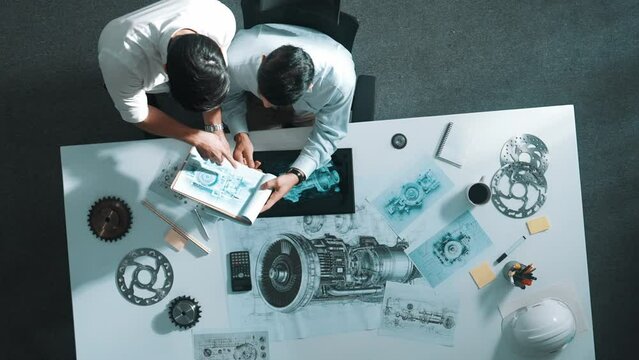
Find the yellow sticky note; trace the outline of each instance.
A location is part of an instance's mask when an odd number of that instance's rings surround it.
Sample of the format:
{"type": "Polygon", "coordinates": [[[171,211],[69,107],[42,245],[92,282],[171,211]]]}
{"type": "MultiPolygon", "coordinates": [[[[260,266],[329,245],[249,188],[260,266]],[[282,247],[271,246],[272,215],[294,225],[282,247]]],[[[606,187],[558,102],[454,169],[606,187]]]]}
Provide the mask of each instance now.
{"type": "Polygon", "coordinates": [[[179,234],[172,228],[170,228],[170,229],[165,236],[165,241],[178,252],[182,250],[185,246],[187,241],[188,240],[184,238],[179,234]]]}
{"type": "Polygon", "coordinates": [[[544,216],[542,217],[531,220],[526,223],[530,234],[532,235],[541,232],[548,230],[550,227],[547,217],[544,216]]]}
{"type": "Polygon", "coordinates": [[[477,286],[480,289],[494,280],[496,276],[487,262],[483,262],[482,264],[474,268],[470,272],[470,274],[477,286]]]}

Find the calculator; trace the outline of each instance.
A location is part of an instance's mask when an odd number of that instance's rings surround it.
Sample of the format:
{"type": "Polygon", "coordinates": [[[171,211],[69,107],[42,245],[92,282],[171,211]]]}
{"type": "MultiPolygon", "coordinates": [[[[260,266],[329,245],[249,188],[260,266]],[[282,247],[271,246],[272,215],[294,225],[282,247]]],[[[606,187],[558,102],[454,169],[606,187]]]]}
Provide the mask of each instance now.
{"type": "Polygon", "coordinates": [[[230,274],[231,280],[231,290],[234,292],[248,291],[252,289],[250,270],[250,260],[248,251],[238,251],[229,253],[230,274]]]}

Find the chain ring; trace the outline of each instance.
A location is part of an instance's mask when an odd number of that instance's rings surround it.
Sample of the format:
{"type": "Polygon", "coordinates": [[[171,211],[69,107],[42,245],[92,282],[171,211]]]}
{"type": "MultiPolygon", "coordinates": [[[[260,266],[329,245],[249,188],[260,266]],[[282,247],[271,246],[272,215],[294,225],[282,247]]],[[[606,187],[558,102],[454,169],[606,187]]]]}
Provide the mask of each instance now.
{"type": "Polygon", "coordinates": [[[491,182],[492,201],[494,206],[503,214],[512,218],[526,218],[536,213],[546,201],[547,184],[546,180],[542,172],[532,164],[524,162],[516,162],[507,164],[501,167],[494,175],[491,182]],[[535,190],[538,194],[531,206],[527,206],[529,201],[528,195],[531,189],[535,190]],[[500,188],[504,176],[508,181],[508,192],[504,193],[500,188]],[[520,195],[512,192],[516,185],[522,185],[524,188],[524,193],[520,195]],[[521,206],[515,207],[505,201],[512,202],[522,202],[521,206]]]}
{"type": "Polygon", "coordinates": [[[518,162],[528,163],[537,168],[542,175],[545,173],[549,166],[550,161],[550,157],[548,149],[544,142],[539,138],[530,134],[522,134],[511,138],[503,145],[500,155],[500,160],[501,166],[518,162]]]}
{"type": "Polygon", "coordinates": [[[162,300],[169,292],[173,284],[173,270],[171,265],[166,257],[158,251],[150,248],[140,248],[130,252],[123,258],[118,266],[116,274],[116,283],[118,290],[123,297],[130,302],[136,305],[145,306],[154,304],[162,300]],[[146,256],[155,259],[155,267],[138,262],[137,259],[146,256]],[[124,279],[127,267],[135,266],[129,285],[124,279]],[[164,279],[163,284],[158,288],[154,288],[161,271],[164,279]],[[149,273],[150,278],[149,282],[140,280],[140,274],[143,272],[149,273]],[[136,295],[136,288],[142,292],[153,293],[152,296],[143,297],[136,295]]]}
{"type": "Polygon", "coordinates": [[[119,240],[127,234],[131,227],[132,223],[132,215],[129,206],[122,199],[112,196],[108,196],[100,199],[94,203],[89,211],[88,218],[88,225],[93,234],[99,239],[107,242],[111,242],[119,240]]]}
{"type": "Polygon", "coordinates": [[[170,320],[174,325],[183,329],[188,329],[196,325],[201,316],[201,307],[195,299],[187,296],[179,296],[171,301],[168,311],[170,320]]]}

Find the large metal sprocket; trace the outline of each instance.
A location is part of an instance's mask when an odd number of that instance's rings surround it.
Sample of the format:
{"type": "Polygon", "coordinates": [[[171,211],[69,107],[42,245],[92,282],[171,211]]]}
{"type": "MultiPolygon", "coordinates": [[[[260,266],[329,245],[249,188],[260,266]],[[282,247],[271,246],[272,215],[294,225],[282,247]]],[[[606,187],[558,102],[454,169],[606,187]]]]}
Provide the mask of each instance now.
{"type": "Polygon", "coordinates": [[[90,229],[95,236],[101,240],[108,242],[116,241],[125,236],[130,229],[132,224],[132,214],[130,209],[126,202],[119,198],[112,196],[108,196],[100,199],[93,204],[88,214],[88,224],[90,229]]]}

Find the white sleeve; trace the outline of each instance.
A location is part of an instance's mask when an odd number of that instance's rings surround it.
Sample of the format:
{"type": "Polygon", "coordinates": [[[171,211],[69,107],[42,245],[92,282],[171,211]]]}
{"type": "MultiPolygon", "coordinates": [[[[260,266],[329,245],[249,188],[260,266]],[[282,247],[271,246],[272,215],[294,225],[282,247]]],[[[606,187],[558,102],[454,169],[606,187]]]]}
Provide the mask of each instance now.
{"type": "Polygon", "coordinates": [[[104,82],[109,93],[116,108],[120,113],[123,120],[132,123],[138,123],[144,121],[148,115],[148,110],[147,97],[144,88],[142,79],[131,71],[128,67],[123,64],[114,56],[107,51],[104,51],[99,54],[99,63],[102,73],[104,82]]]}
{"type": "Polygon", "coordinates": [[[228,126],[230,133],[234,136],[235,134],[244,132],[248,133],[248,129],[246,117],[247,110],[246,105],[246,98],[245,91],[242,89],[231,79],[231,88],[227,96],[222,105],[222,112],[223,122],[228,126]]]}
{"type": "Polygon", "coordinates": [[[306,143],[299,156],[291,166],[297,168],[303,172],[307,177],[319,167],[326,165],[330,160],[337,147],[337,141],[341,139],[346,135],[350,116],[350,111],[353,99],[354,87],[354,81],[353,86],[347,89],[348,93],[343,93],[337,89],[329,102],[316,114],[314,127],[306,143]]]}

